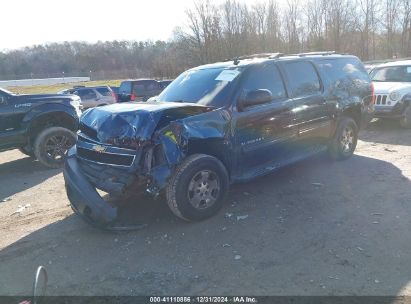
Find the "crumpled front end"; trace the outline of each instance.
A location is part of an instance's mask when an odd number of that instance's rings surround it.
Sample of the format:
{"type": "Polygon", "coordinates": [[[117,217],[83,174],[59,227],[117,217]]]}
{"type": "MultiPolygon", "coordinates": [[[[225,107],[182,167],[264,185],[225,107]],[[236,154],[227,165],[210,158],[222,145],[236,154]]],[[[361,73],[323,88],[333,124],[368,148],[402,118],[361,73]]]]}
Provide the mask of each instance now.
{"type": "Polygon", "coordinates": [[[72,208],[75,212],[75,213],[80,215],[88,222],[99,225],[105,225],[109,223],[114,222],[117,217],[117,208],[109,205],[98,193],[94,187],[83,173],[76,158],[76,147],[73,147],[69,152],[63,170],[67,195],[71,203],[72,208]]]}
{"type": "Polygon", "coordinates": [[[173,124],[174,121],[192,115],[208,112],[209,108],[198,106],[183,106],[157,111],[153,111],[143,110],[136,109],[136,104],[129,104],[121,110],[116,107],[112,108],[94,109],[85,113],[81,119],[80,128],[76,145],[69,153],[64,168],[64,175],[68,196],[74,210],[88,221],[100,225],[109,225],[117,219],[117,207],[112,199],[108,200],[101,197],[97,189],[108,193],[110,197],[124,197],[129,193],[148,192],[156,196],[164,189],[171,174],[173,167],[185,157],[186,146],[183,139],[175,137],[181,135],[181,129],[174,129],[182,124],[173,124]],[[130,110],[130,105],[134,107],[130,110]]]}

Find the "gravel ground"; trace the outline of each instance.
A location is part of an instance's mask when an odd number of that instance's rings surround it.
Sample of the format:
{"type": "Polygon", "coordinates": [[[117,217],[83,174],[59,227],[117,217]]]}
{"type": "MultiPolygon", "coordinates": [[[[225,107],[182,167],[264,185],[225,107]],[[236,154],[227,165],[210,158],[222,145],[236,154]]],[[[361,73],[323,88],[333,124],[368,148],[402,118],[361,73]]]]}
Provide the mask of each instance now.
{"type": "Polygon", "coordinates": [[[411,131],[401,129],[396,123],[378,121],[362,132],[355,156],[344,162],[334,162],[321,155],[288,167],[249,183],[233,186],[224,208],[218,215],[204,222],[187,224],[174,217],[162,201],[139,200],[122,212],[130,219],[149,224],[144,230],[124,233],[109,233],[94,229],[72,213],[65,191],[61,171],[47,169],[16,150],[0,153],[0,295],[29,295],[34,271],[38,265],[45,265],[49,274],[49,295],[199,295],[411,295],[411,223],[409,217],[411,210],[411,131]]]}

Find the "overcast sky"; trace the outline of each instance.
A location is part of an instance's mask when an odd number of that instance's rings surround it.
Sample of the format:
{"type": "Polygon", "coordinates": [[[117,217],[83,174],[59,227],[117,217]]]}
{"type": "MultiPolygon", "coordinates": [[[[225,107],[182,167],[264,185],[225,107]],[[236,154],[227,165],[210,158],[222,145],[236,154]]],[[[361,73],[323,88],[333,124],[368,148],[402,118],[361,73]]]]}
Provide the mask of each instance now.
{"type": "MultiPolygon", "coordinates": [[[[74,41],[74,40],[94,42],[101,40],[167,40],[172,37],[172,33],[175,27],[184,25],[186,21],[185,11],[193,5],[193,0],[117,0],[111,1],[99,0],[0,0],[0,50],[8,50],[36,44],[42,44],[51,42],[74,41]]],[[[241,2],[252,4],[262,0],[240,0],[241,2]]],[[[213,3],[221,3],[225,0],[212,0],[213,3]]],[[[287,0],[277,0],[279,4],[284,4],[287,0]]]]}
{"type": "MultiPolygon", "coordinates": [[[[50,42],[72,41],[77,40],[95,42],[99,40],[119,40],[123,39],[130,40],[167,40],[172,36],[172,32],[175,27],[181,25],[185,22],[185,10],[192,5],[193,0],[124,0],[108,1],[86,0],[0,0],[0,50],[11,49],[50,42]]],[[[247,0],[251,3],[255,1],[247,0]]],[[[217,3],[223,2],[216,0],[217,3]]]]}

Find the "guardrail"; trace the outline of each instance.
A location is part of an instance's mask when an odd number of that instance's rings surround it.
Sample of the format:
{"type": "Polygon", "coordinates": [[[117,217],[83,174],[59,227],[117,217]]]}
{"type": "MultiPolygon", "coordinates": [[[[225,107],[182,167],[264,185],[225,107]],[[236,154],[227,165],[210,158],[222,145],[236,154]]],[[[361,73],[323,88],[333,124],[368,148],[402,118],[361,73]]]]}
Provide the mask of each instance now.
{"type": "Polygon", "coordinates": [[[22,86],[41,85],[49,85],[65,83],[81,82],[86,81],[90,81],[90,77],[60,77],[59,78],[55,78],[33,79],[28,79],[10,80],[0,81],[0,87],[22,86]]]}

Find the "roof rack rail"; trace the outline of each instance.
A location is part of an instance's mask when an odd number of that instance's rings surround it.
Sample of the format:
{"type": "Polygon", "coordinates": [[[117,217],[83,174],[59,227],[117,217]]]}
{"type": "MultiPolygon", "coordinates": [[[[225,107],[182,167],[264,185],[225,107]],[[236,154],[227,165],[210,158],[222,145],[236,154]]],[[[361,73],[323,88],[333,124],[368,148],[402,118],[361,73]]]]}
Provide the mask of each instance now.
{"type": "Polygon", "coordinates": [[[285,56],[297,56],[301,57],[313,55],[321,55],[323,56],[337,54],[337,52],[335,51],[320,51],[318,52],[310,52],[294,54],[273,53],[258,53],[256,54],[246,55],[224,60],[225,62],[229,61],[233,61],[234,64],[237,65],[239,64],[240,60],[250,59],[259,58],[263,58],[274,59],[279,58],[285,56]]]}
{"type": "Polygon", "coordinates": [[[329,55],[337,54],[336,51],[320,51],[318,52],[310,52],[295,54],[297,56],[301,57],[313,55],[320,55],[324,56],[329,55]]]}
{"type": "Polygon", "coordinates": [[[235,65],[239,64],[240,59],[241,60],[259,58],[267,58],[271,59],[278,58],[284,55],[285,54],[279,53],[256,53],[258,54],[253,54],[249,55],[239,56],[231,59],[227,59],[223,61],[233,61],[235,65]]]}
{"type": "Polygon", "coordinates": [[[241,56],[234,59],[242,60],[245,59],[262,58],[277,58],[283,55],[282,53],[258,53],[256,54],[241,56]]]}

